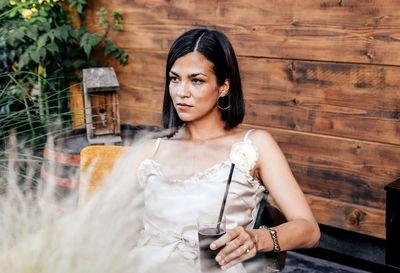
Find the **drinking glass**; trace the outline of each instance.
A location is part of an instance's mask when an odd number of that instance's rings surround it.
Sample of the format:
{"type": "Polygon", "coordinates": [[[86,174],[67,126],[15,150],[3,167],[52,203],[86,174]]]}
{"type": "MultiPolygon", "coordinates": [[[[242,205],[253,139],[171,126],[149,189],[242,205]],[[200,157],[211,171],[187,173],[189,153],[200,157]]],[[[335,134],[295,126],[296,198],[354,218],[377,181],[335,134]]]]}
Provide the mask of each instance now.
{"type": "Polygon", "coordinates": [[[225,217],[222,217],[221,221],[218,221],[218,215],[209,214],[205,214],[198,217],[197,222],[199,242],[200,255],[200,259],[201,269],[202,273],[207,273],[222,272],[220,265],[216,262],[215,258],[218,253],[222,247],[218,249],[214,250],[210,250],[210,244],[221,236],[226,233],[226,224],[225,217]]]}

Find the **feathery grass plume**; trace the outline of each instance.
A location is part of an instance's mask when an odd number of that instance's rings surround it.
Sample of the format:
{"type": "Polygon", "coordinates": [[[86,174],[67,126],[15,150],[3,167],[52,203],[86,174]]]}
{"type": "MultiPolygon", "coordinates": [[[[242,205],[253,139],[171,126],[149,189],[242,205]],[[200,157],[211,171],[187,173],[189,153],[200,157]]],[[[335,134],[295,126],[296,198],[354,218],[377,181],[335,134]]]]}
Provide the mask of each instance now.
{"type": "Polygon", "coordinates": [[[89,201],[78,208],[61,212],[57,212],[37,198],[34,189],[29,188],[23,193],[21,186],[17,184],[18,159],[15,155],[15,147],[16,143],[12,143],[9,152],[8,182],[5,192],[0,200],[0,272],[16,273],[77,272],[132,272],[134,266],[129,263],[128,253],[135,245],[141,226],[142,197],[139,187],[132,179],[130,174],[125,176],[127,168],[123,171],[124,166],[118,167],[107,179],[104,185],[89,201]]]}
{"type": "MultiPolygon", "coordinates": [[[[137,272],[138,263],[147,263],[148,272],[154,272],[151,263],[151,259],[135,259],[131,254],[139,238],[142,227],[143,199],[143,192],[136,180],[132,175],[132,164],[137,158],[137,148],[133,147],[125,156],[121,157],[110,174],[105,180],[103,185],[88,201],[83,203],[78,207],[64,210],[54,209],[66,207],[64,202],[70,201],[51,199],[51,202],[42,197],[43,192],[48,191],[50,195],[54,189],[54,183],[43,184],[44,188],[28,187],[23,184],[32,185],[33,176],[28,173],[35,173],[41,164],[29,164],[29,170],[22,181],[18,176],[21,159],[18,155],[18,144],[15,136],[11,136],[6,152],[8,163],[8,174],[5,189],[0,199],[0,272],[15,273],[81,273],[118,273],[137,272]]],[[[157,272],[187,272],[187,267],[181,264],[167,264],[156,268],[157,272]]],[[[136,144],[153,137],[147,134],[140,133],[140,139],[136,139],[136,144]]],[[[74,196],[66,197],[75,200],[74,196]]]]}

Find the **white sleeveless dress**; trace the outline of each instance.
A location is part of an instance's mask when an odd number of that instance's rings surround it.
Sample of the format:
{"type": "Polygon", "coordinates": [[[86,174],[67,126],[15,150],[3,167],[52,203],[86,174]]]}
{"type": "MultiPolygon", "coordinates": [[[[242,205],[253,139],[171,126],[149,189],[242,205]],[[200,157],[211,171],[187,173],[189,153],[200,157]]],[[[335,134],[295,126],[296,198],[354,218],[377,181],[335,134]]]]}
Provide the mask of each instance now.
{"type": "MultiPolygon", "coordinates": [[[[200,273],[198,242],[196,220],[199,215],[212,212],[218,214],[222,201],[231,165],[230,159],[199,172],[184,180],[168,180],[162,172],[160,164],[151,159],[146,159],[138,166],[137,178],[144,192],[145,204],[143,218],[144,228],[136,248],[130,253],[130,257],[134,260],[135,268],[132,272],[189,272],[200,273]]],[[[250,170],[235,168],[231,183],[225,210],[227,229],[231,229],[237,226],[242,226],[249,229],[253,227],[256,220],[258,209],[265,190],[264,186],[250,175],[250,170]]],[[[246,272],[242,264],[230,268],[227,272],[246,272]]],[[[249,130],[242,141],[252,145],[248,138],[249,130]]],[[[161,139],[157,139],[155,150],[157,150],[161,139]]]]}

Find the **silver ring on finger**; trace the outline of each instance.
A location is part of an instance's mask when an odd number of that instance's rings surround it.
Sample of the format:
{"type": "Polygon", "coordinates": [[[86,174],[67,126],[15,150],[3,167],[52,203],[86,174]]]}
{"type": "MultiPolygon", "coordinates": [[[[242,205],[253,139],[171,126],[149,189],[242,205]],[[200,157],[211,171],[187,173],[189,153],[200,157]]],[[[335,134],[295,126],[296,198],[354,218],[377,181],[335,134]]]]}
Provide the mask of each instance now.
{"type": "Polygon", "coordinates": [[[250,251],[249,246],[248,248],[247,244],[243,244],[242,246],[243,246],[245,250],[245,254],[248,254],[250,251]]]}

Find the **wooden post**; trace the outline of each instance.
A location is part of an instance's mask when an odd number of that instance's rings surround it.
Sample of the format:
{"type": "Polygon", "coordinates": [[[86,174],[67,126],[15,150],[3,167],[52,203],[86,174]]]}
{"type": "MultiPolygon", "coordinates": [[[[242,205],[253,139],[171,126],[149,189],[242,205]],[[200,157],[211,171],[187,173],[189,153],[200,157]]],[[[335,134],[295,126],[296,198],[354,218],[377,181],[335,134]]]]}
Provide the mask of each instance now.
{"type": "MultiPolygon", "coordinates": [[[[70,104],[72,115],[71,113],[72,121],[72,125],[74,129],[78,128],[82,128],[85,126],[84,103],[82,86],[78,82],[72,81],[74,82],[70,82],[70,104]]],[[[64,2],[63,5],[65,10],[67,10],[71,13],[68,19],[72,27],[77,29],[81,27],[81,21],[80,16],[75,7],[71,7],[68,2],[64,2]],[[74,23],[73,17],[76,19],[74,23]]],[[[75,71],[77,74],[81,71],[75,71]]]]}
{"type": "Polygon", "coordinates": [[[73,81],[70,85],[70,101],[72,121],[72,125],[74,129],[78,128],[82,128],[86,125],[85,124],[84,101],[83,96],[82,86],[78,83],[73,81]]]}

